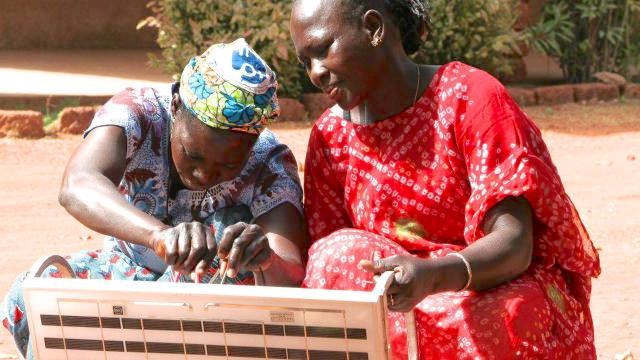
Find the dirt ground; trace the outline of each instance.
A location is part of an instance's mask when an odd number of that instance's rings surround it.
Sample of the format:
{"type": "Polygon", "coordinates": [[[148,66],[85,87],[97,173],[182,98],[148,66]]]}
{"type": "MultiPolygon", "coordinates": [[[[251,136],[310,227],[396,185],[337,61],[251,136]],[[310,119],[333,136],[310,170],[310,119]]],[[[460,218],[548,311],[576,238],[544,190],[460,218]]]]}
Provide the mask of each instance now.
{"type": "MultiPolygon", "coordinates": [[[[640,353],[640,278],[637,265],[640,261],[640,136],[637,114],[640,106],[612,106],[606,112],[614,115],[626,112],[628,117],[636,120],[633,126],[593,129],[604,123],[595,118],[586,128],[590,136],[561,133],[556,128],[542,132],[567,190],[577,207],[601,255],[603,274],[593,283],[592,308],[596,331],[596,346],[600,359],[613,359],[615,355],[631,350],[637,357],[640,353]]],[[[3,257],[0,267],[0,296],[5,293],[16,275],[25,269],[40,256],[46,254],[67,254],[79,250],[101,247],[101,236],[85,228],[68,215],[57,203],[57,193],[64,164],[79,141],[81,137],[67,137],[58,139],[26,140],[0,139],[0,253],[3,257]]],[[[280,125],[275,130],[283,142],[289,144],[300,163],[304,160],[309,127],[280,125]]],[[[550,117],[566,118],[567,109],[591,118],[598,106],[583,106],[578,108],[531,108],[526,111],[539,119],[545,130],[550,117]]],[[[0,329],[0,359],[16,355],[11,338],[6,331],[0,329]]]]}

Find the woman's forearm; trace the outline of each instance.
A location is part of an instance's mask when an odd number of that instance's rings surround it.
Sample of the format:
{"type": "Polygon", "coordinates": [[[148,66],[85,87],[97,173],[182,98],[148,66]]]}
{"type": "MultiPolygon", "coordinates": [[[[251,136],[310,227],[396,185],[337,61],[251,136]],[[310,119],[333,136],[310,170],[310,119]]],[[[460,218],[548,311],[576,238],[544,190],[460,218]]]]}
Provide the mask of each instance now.
{"type": "Polygon", "coordinates": [[[270,246],[273,251],[273,261],[269,267],[260,274],[264,276],[264,284],[272,286],[298,286],[302,283],[305,273],[305,266],[302,254],[306,253],[308,248],[306,244],[306,229],[304,217],[293,205],[286,203],[271,210],[271,211],[257,219],[256,222],[265,230],[270,246]]]}
{"type": "MultiPolygon", "coordinates": [[[[509,198],[495,206],[488,214],[484,225],[485,235],[459,253],[469,262],[472,273],[471,290],[485,290],[499,285],[517,277],[527,270],[531,262],[533,244],[532,235],[532,218],[530,206],[523,198],[509,198]]],[[[466,266],[462,260],[453,256],[447,256],[446,259],[439,259],[442,263],[442,268],[450,275],[447,281],[443,281],[442,288],[447,290],[464,288],[468,278],[466,266]]]]}
{"type": "Polygon", "coordinates": [[[476,290],[485,290],[499,285],[517,277],[527,270],[530,264],[532,251],[528,241],[522,238],[527,236],[526,234],[505,230],[499,230],[489,234],[467,248],[460,252],[468,261],[472,270],[472,280],[470,288],[476,290]]]}
{"type": "Polygon", "coordinates": [[[127,143],[125,134],[122,128],[115,126],[102,126],[92,130],[80,144],[69,160],[63,176],[62,183],[59,194],[59,203],[73,216],[84,225],[95,231],[137,244],[149,246],[150,238],[149,234],[154,230],[162,229],[167,227],[160,221],[129,204],[121,193],[117,190],[117,185],[124,175],[126,164],[127,143]]]}
{"type": "Polygon", "coordinates": [[[84,225],[93,230],[129,242],[150,247],[151,232],[169,227],[159,220],[137,209],[127,201],[108,178],[99,173],[76,172],[65,177],[59,196],[59,202],[68,212],[84,225]]]}
{"type": "Polygon", "coordinates": [[[286,259],[274,253],[273,258],[273,262],[267,270],[262,271],[262,276],[264,276],[264,285],[273,286],[285,286],[296,287],[301,284],[305,274],[305,266],[300,262],[286,259]]]}

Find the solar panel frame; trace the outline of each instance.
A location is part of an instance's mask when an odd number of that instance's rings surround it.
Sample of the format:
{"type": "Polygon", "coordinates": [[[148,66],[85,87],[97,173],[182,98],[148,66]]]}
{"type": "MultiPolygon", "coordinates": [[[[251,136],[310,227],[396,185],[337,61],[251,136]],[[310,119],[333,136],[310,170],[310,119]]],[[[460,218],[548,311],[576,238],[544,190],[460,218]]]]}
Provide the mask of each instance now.
{"type": "Polygon", "coordinates": [[[256,348],[262,349],[266,358],[299,358],[302,350],[306,359],[344,358],[377,360],[390,359],[386,321],[386,297],[383,289],[378,288],[372,292],[269,287],[268,292],[263,288],[247,286],[159,283],[137,282],[134,288],[130,282],[75,279],[28,278],[24,284],[25,301],[36,359],[45,359],[40,354],[47,354],[46,359],[75,359],[80,357],[69,356],[69,352],[104,352],[104,359],[121,359],[116,354],[143,354],[145,359],[155,358],[150,354],[173,354],[176,359],[217,358],[209,352],[220,354],[223,348],[225,355],[221,358],[245,359],[247,354],[258,354],[256,348]],[[86,338],[81,335],[95,327],[96,323],[100,323],[100,338],[86,338]],[[61,304],[67,309],[97,308],[93,315],[84,313],[65,313],[71,310],[61,311],[61,304]],[[252,312],[271,315],[250,321],[245,314],[252,312]],[[305,323],[309,319],[331,319],[334,324],[305,323]],[[47,348],[46,342],[55,344],[57,349],[47,348]],[[57,333],[52,330],[57,324],[61,330],[57,333]],[[288,340],[297,346],[285,346],[288,340]],[[337,324],[342,316],[343,324],[337,324]],[[220,341],[212,343],[214,337],[220,341]],[[78,348],[95,350],[74,350],[78,348]]]}

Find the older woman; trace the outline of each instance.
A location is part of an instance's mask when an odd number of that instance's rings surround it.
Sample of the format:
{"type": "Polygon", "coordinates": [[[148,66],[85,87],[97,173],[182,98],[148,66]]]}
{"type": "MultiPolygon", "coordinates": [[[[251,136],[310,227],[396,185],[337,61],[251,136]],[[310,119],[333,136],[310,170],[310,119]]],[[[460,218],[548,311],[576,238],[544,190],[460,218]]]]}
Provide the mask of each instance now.
{"type": "MultiPolygon", "coordinates": [[[[429,23],[426,5],[420,0],[296,0],[291,19],[291,33],[298,55],[312,82],[338,103],[320,116],[311,133],[305,168],[305,209],[312,242],[304,287],[361,290],[373,287],[373,273],[395,269],[395,281],[390,290],[389,308],[393,311],[415,310],[421,358],[450,359],[570,358],[581,359],[595,358],[593,327],[589,307],[591,279],[600,273],[598,256],[573,205],[566,193],[537,127],[513,101],[502,85],[487,73],[456,61],[439,67],[414,63],[409,56],[417,50],[429,23]]],[[[404,318],[393,312],[389,320],[390,342],[396,359],[406,358],[406,334],[404,318]]]]}
{"type": "MultiPolygon", "coordinates": [[[[217,272],[221,258],[230,283],[252,284],[254,271],[266,285],[298,286],[304,277],[303,256],[306,251],[301,188],[297,174],[297,164],[290,150],[263,126],[278,113],[275,75],[260,57],[241,39],[232,43],[215,45],[188,63],[178,84],[164,88],[128,89],[116,95],[97,113],[82,142],[69,161],[64,176],[59,199],[68,212],[89,228],[108,235],[104,250],[77,254],[70,257],[69,262],[77,277],[99,279],[220,282],[223,275],[217,272]]],[[[28,331],[20,289],[23,273],[7,297],[2,312],[3,323],[13,334],[20,352],[24,355],[28,352],[28,331]]],[[[57,276],[52,269],[44,276],[57,276]]]]}

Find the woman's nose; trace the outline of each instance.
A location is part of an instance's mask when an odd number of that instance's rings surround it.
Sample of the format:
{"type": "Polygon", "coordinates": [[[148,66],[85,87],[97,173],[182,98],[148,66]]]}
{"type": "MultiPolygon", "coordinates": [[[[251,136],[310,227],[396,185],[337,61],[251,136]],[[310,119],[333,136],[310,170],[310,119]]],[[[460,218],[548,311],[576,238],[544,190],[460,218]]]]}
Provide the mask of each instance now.
{"type": "Polygon", "coordinates": [[[312,83],[318,88],[323,89],[327,87],[329,82],[329,72],[322,62],[316,59],[312,59],[310,65],[309,73],[309,77],[312,83]]]}
{"type": "Polygon", "coordinates": [[[205,171],[205,170],[198,167],[197,167],[193,170],[192,174],[195,179],[200,183],[207,186],[211,185],[214,180],[218,175],[216,172],[212,171],[205,171]]]}

